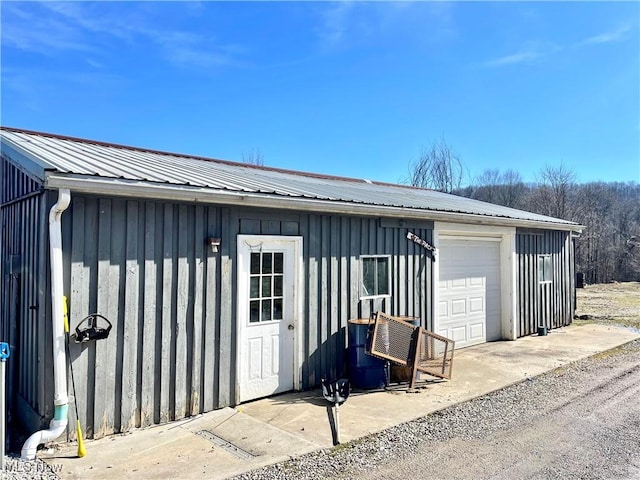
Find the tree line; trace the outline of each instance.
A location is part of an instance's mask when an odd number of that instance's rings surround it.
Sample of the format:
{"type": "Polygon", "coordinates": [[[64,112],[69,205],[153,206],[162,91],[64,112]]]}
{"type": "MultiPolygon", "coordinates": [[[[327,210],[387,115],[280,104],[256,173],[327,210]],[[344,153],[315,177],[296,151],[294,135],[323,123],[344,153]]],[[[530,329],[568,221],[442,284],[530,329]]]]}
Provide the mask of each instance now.
{"type": "Polygon", "coordinates": [[[423,150],[417,160],[409,165],[409,174],[405,181],[411,185],[429,188],[492,203],[576,222],[586,227],[576,242],[576,271],[584,273],[586,283],[603,283],[613,281],[640,281],[640,185],[636,182],[597,182],[577,183],[575,172],[563,165],[555,166],[547,165],[541,169],[535,182],[524,182],[520,174],[514,170],[487,169],[475,177],[464,188],[465,168],[460,158],[444,140],[439,140],[429,148],[423,150]]]}

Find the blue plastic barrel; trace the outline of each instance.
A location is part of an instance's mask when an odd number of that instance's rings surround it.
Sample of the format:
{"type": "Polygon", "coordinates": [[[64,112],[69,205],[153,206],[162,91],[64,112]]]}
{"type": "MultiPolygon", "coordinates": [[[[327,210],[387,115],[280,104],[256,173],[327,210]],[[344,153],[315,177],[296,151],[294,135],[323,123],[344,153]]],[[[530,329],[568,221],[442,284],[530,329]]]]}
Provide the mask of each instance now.
{"type": "Polygon", "coordinates": [[[350,370],[350,377],[351,383],[355,388],[366,389],[373,389],[385,387],[387,383],[387,362],[372,356],[366,353],[367,346],[369,323],[369,319],[351,319],[348,323],[348,358],[350,370]]]}

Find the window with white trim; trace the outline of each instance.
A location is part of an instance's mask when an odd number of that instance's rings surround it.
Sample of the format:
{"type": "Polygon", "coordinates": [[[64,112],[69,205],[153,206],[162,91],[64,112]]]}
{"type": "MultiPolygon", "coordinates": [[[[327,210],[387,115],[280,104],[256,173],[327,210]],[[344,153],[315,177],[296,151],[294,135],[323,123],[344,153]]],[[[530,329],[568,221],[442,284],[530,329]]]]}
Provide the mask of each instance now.
{"type": "Polygon", "coordinates": [[[360,256],[361,266],[361,298],[365,298],[386,297],[390,296],[390,256],[360,256]]]}
{"type": "Polygon", "coordinates": [[[264,322],[283,319],[283,311],[284,293],[283,289],[284,279],[284,254],[280,252],[262,252],[260,253],[251,253],[250,264],[249,320],[251,323],[264,322]]]}
{"type": "Polygon", "coordinates": [[[538,277],[539,283],[551,283],[553,278],[552,262],[551,255],[540,255],[538,258],[538,277]]]}

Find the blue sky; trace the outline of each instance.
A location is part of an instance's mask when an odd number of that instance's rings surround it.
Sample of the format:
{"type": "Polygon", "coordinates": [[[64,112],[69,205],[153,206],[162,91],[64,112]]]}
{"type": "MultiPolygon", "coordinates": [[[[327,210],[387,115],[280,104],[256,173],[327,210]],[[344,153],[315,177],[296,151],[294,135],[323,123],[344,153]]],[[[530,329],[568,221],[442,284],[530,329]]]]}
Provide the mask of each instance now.
{"type": "Polygon", "coordinates": [[[513,169],[532,182],[545,164],[573,168],[579,181],[640,181],[640,2],[451,2],[174,2],[2,2],[1,7],[1,125],[238,161],[257,149],[269,166],[394,182],[402,180],[422,149],[442,137],[461,157],[470,179],[486,169],[513,169]]]}

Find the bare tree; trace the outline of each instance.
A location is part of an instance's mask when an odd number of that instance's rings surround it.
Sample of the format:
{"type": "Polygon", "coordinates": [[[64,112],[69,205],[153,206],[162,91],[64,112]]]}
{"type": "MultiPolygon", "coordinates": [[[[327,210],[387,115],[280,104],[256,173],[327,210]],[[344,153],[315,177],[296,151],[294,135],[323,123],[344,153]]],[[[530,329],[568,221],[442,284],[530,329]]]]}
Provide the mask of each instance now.
{"type": "Polygon", "coordinates": [[[509,169],[502,174],[501,179],[501,187],[499,194],[498,203],[505,206],[515,208],[521,208],[525,205],[524,198],[527,190],[520,174],[513,170],[509,169]]]}
{"type": "Polygon", "coordinates": [[[608,276],[611,249],[610,234],[612,227],[609,223],[612,207],[616,201],[610,186],[602,182],[595,182],[577,186],[572,205],[573,214],[571,219],[587,227],[581,235],[576,245],[577,249],[576,254],[578,267],[585,275],[588,283],[599,283],[605,281],[608,276]]]}
{"type": "Polygon", "coordinates": [[[243,152],[242,155],[242,162],[248,164],[260,166],[264,166],[264,158],[260,150],[256,148],[254,148],[247,153],[243,152]]]}
{"type": "Polygon", "coordinates": [[[619,200],[615,204],[613,209],[611,222],[613,229],[613,243],[612,247],[614,260],[615,264],[613,268],[612,275],[613,279],[626,281],[633,280],[640,280],[640,187],[636,196],[628,196],[619,190],[617,196],[619,200]]]}
{"type": "Polygon", "coordinates": [[[554,217],[566,219],[571,215],[568,209],[569,196],[575,183],[575,172],[562,164],[558,167],[554,167],[547,164],[540,172],[539,177],[539,187],[532,198],[534,203],[533,207],[537,212],[554,217]]]}
{"type": "MultiPolygon", "coordinates": [[[[524,199],[527,189],[521,178],[520,174],[512,170],[508,170],[502,173],[497,169],[486,169],[481,174],[476,177],[470,197],[475,199],[510,207],[519,208],[525,204],[524,199]]],[[[463,192],[463,195],[467,194],[463,192]]]]}
{"type": "Polygon", "coordinates": [[[474,184],[475,192],[474,190],[473,198],[483,201],[493,203],[497,203],[498,195],[498,190],[500,183],[500,173],[498,169],[485,169],[481,174],[476,177],[474,184]]]}
{"type": "Polygon", "coordinates": [[[409,176],[405,181],[413,186],[425,188],[430,188],[449,193],[460,188],[463,178],[463,166],[460,158],[446,142],[443,138],[432,144],[429,148],[423,147],[419,158],[409,166],[409,176]]]}

